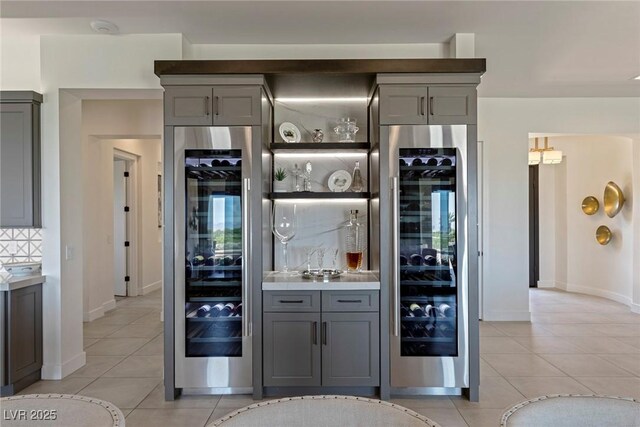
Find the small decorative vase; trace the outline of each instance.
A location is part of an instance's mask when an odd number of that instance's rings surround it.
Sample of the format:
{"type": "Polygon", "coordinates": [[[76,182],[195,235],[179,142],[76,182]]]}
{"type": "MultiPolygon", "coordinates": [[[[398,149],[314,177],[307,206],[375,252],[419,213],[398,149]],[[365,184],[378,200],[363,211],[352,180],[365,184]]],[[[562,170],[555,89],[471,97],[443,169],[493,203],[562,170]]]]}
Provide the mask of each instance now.
{"type": "Polygon", "coordinates": [[[288,188],[287,187],[287,182],[283,180],[283,181],[274,180],[273,183],[273,192],[286,192],[288,188]]]}
{"type": "Polygon", "coordinates": [[[313,133],[312,134],[312,141],[315,143],[321,143],[323,140],[324,134],[322,130],[320,129],[315,129],[313,133]]]}

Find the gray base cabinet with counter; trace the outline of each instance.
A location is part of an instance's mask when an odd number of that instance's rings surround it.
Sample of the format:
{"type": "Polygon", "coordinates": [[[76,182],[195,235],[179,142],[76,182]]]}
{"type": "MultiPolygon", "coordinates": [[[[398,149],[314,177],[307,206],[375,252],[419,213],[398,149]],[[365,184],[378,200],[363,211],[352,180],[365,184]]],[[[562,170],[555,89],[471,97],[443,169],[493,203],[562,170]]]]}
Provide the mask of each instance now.
{"type": "Polygon", "coordinates": [[[263,338],[264,387],[299,386],[329,387],[334,386],[363,387],[376,387],[380,385],[379,364],[379,291],[264,291],[263,338]]]}
{"type": "Polygon", "coordinates": [[[0,313],[0,340],[2,352],[1,381],[0,396],[10,396],[41,379],[41,369],[43,361],[42,350],[42,284],[36,284],[18,289],[0,292],[0,305],[2,309],[0,313]]]}

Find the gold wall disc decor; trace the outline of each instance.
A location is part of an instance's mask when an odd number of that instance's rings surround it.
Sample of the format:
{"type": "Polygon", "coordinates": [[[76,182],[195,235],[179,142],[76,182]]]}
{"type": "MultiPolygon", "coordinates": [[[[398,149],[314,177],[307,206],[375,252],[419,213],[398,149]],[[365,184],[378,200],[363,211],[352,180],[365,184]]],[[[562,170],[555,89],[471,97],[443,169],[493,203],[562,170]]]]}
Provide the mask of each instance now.
{"type": "Polygon", "coordinates": [[[612,234],[610,229],[606,226],[602,225],[603,226],[598,227],[596,231],[596,238],[597,242],[601,245],[606,245],[610,242],[612,238],[612,234]]]}
{"type": "Polygon", "coordinates": [[[598,212],[599,208],[599,203],[596,197],[592,196],[588,196],[583,199],[582,204],[582,211],[587,215],[593,215],[598,212]]]}
{"type": "Polygon", "coordinates": [[[622,191],[618,185],[611,181],[605,186],[604,197],[604,210],[608,217],[613,218],[619,213],[623,206],[625,201],[624,196],[622,191]]]}

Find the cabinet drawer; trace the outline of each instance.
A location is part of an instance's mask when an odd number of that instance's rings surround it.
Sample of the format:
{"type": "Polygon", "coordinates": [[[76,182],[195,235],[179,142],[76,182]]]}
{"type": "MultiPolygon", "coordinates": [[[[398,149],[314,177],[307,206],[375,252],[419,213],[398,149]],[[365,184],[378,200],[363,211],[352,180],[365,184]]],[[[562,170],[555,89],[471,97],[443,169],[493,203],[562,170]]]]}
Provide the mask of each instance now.
{"type": "Polygon", "coordinates": [[[325,312],[346,312],[350,311],[363,312],[368,312],[379,311],[379,291],[322,291],[322,310],[325,312]]]}
{"type": "Polygon", "coordinates": [[[320,291],[265,291],[263,294],[263,311],[268,312],[320,312],[320,291]]]}

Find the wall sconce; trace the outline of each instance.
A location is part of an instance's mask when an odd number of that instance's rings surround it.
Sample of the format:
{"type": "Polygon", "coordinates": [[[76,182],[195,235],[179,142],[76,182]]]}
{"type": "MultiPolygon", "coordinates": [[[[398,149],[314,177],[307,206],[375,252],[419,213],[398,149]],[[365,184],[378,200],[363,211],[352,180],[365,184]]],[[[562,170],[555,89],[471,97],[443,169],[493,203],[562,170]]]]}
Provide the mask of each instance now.
{"type": "Polygon", "coordinates": [[[554,147],[548,147],[548,137],[544,137],[544,148],[539,148],[538,143],[538,138],[534,138],[534,148],[529,149],[529,165],[537,165],[541,163],[546,164],[558,164],[562,162],[562,151],[554,150],[554,147]]]}

